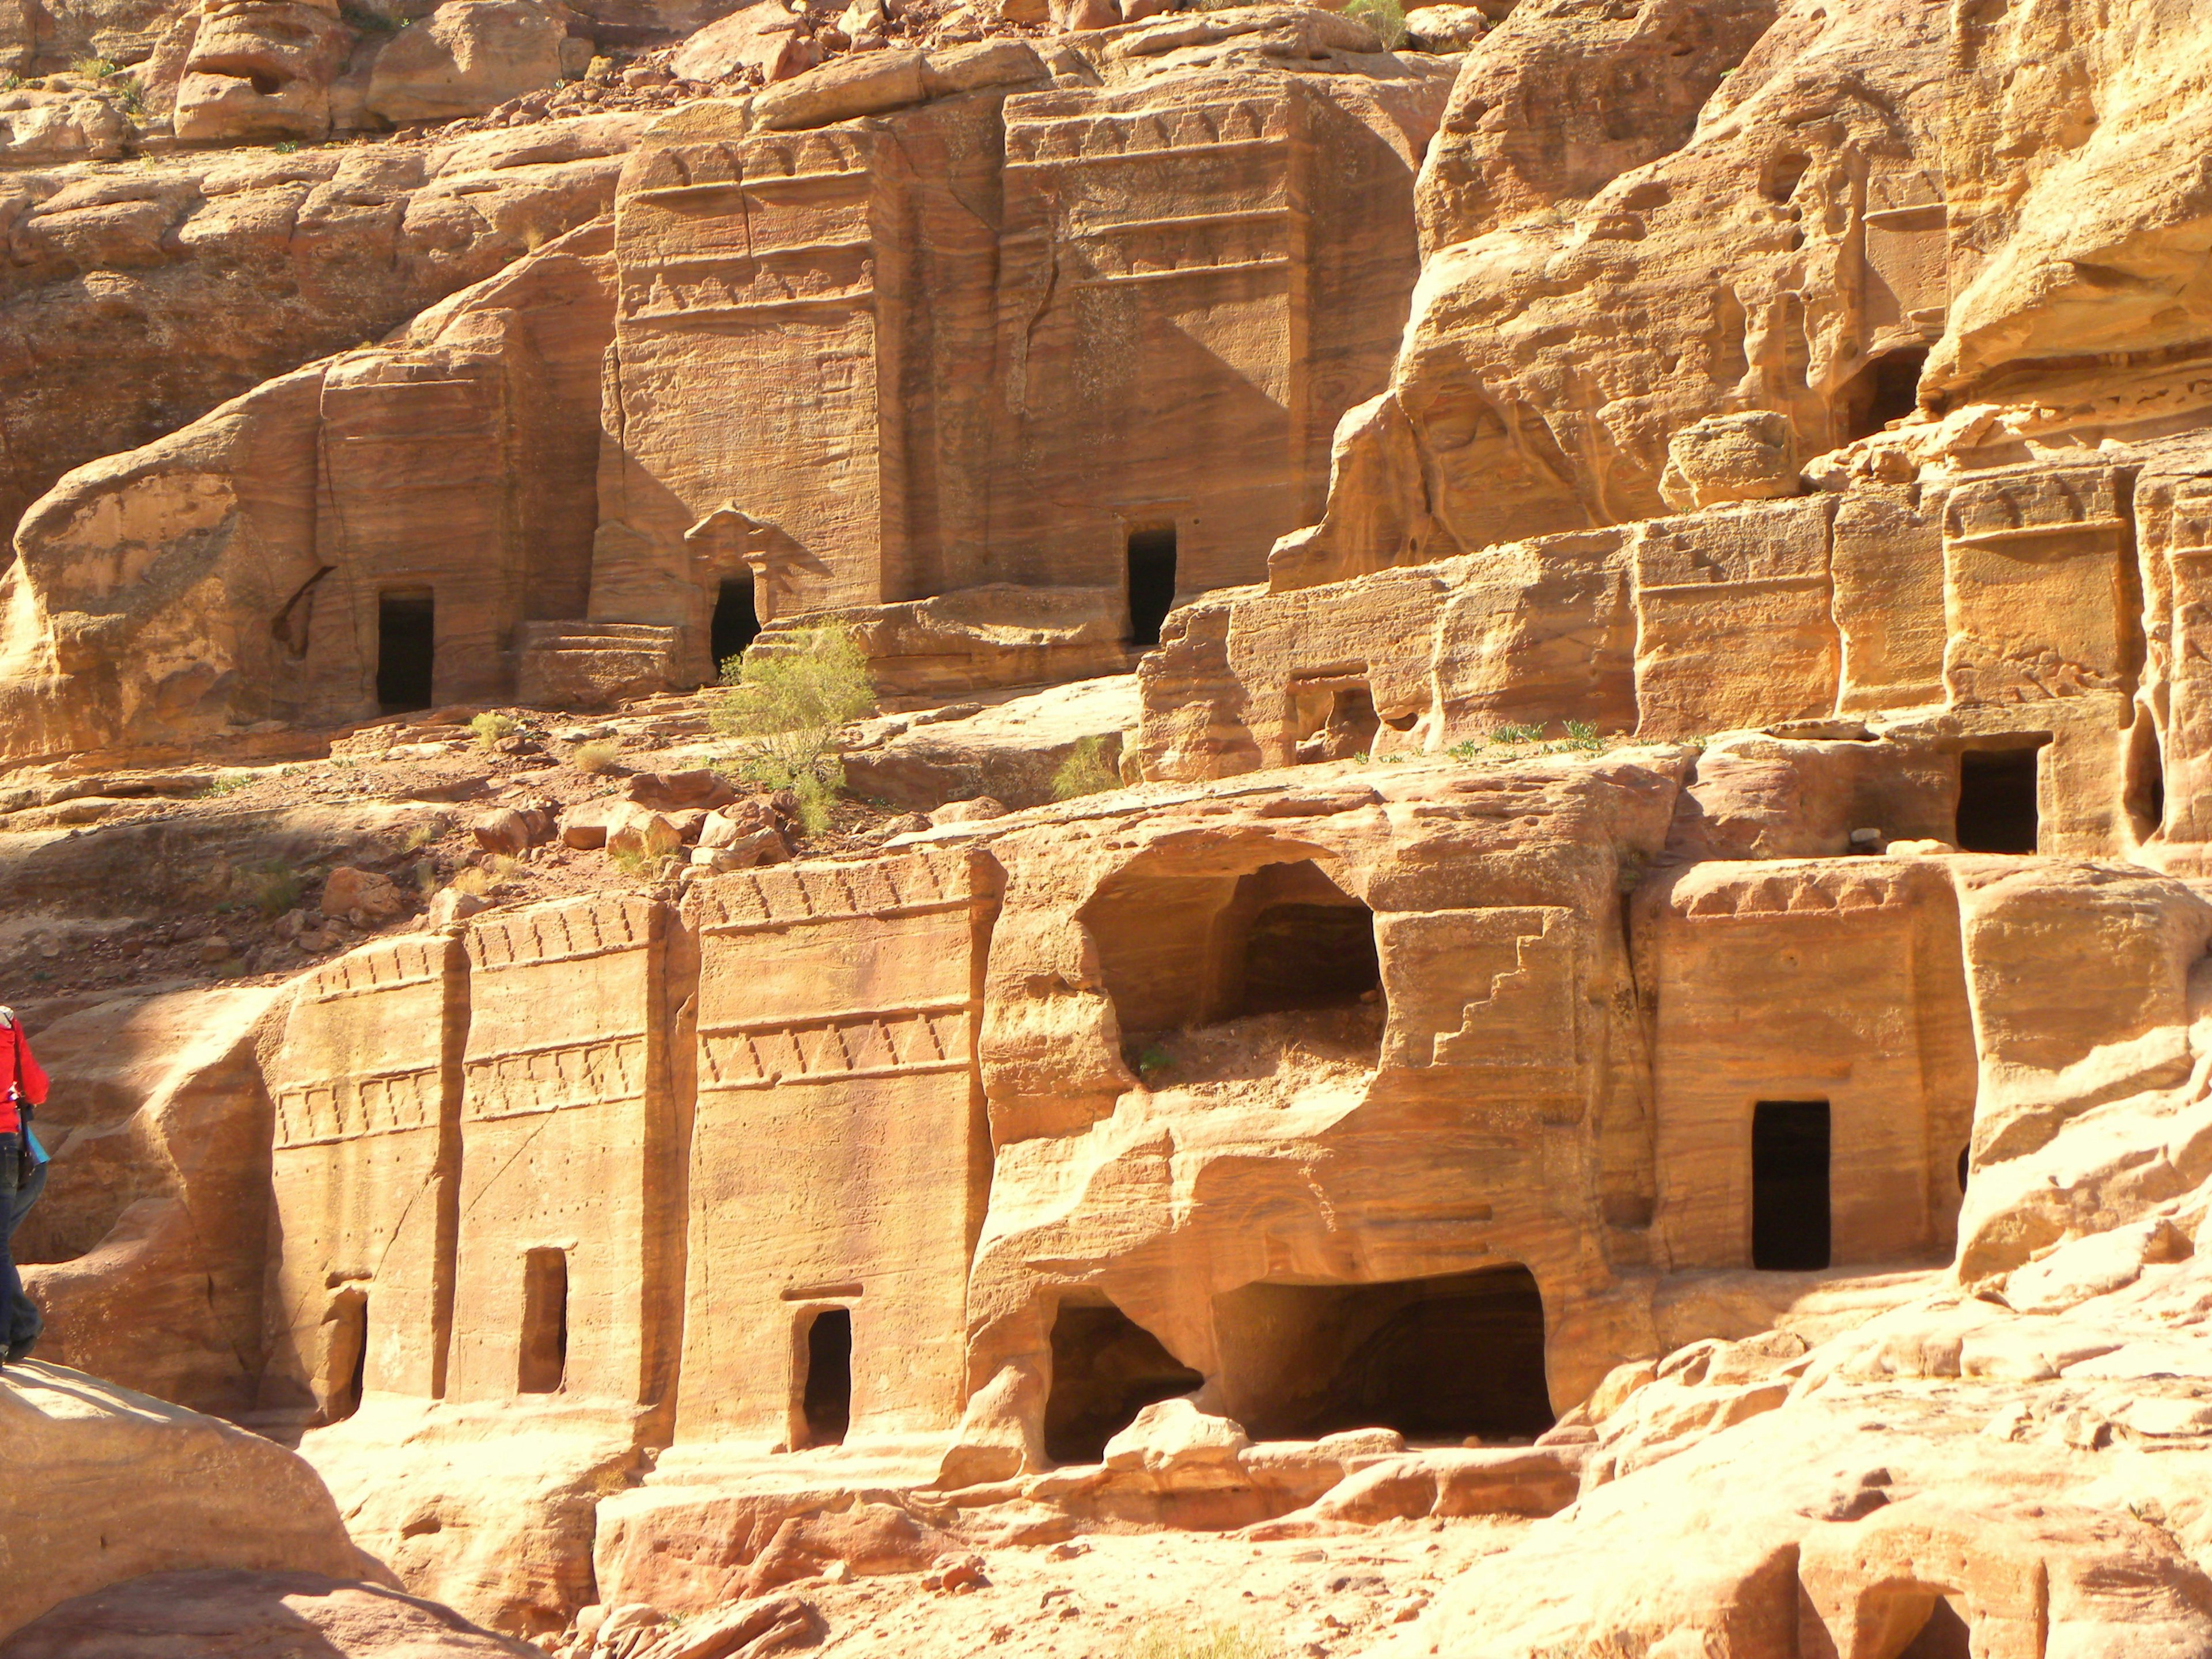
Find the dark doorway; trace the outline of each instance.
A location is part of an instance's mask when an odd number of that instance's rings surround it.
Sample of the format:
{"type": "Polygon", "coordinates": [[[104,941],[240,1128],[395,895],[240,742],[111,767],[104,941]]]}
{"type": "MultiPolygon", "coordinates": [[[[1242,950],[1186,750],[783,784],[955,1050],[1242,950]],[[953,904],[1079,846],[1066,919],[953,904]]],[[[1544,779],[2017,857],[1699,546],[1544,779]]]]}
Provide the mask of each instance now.
{"type": "Polygon", "coordinates": [[[809,1446],[842,1444],[849,1428],[852,1390],[853,1326],[849,1309],[826,1309],[814,1316],[807,1330],[807,1365],[802,1395],[802,1407],[809,1446]]]}
{"type": "Polygon", "coordinates": [[[1381,985],[1373,915],[1364,904],[1279,903],[1260,910],[1252,920],[1245,943],[1242,1000],[1237,1015],[1352,1005],[1381,985]]]}
{"type": "Polygon", "coordinates": [[[428,589],[386,592],[380,596],[377,692],[380,709],[386,714],[430,708],[433,703],[435,641],[434,596],[428,589]]]}
{"type": "Polygon", "coordinates": [[[1921,1629],[1899,1653],[1899,1659],[1971,1659],[1971,1637],[1968,1625],[1947,1599],[1939,1595],[1921,1629]]]}
{"type": "Polygon", "coordinates": [[[1449,1276],[1362,1285],[1251,1285],[1216,1299],[1216,1322],[1237,1413],[1255,1436],[1307,1437],[1353,1428],[1387,1427],[1419,1440],[1532,1439],[1554,1423],[1547,1381],[1545,1316],[1540,1288],[1526,1267],[1510,1265],[1449,1276]]]}
{"type": "Polygon", "coordinates": [[[753,579],[750,575],[721,580],[710,627],[710,647],[716,672],[726,678],[729,659],[739,656],[760,633],[753,579]]]}
{"type": "Polygon", "coordinates": [[[360,1290],[347,1290],[339,1295],[330,1314],[331,1330],[325,1373],[330,1389],[324,1413],[325,1424],[339,1422],[353,1415],[360,1407],[364,1394],[368,1352],[367,1297],[360,1290]]]}
{"type": "Polygon", "coordinates": [[[1058,1463],[1095,1463],[1103,1460],[1107,1442],[1129,1425],[1145,1406],[1190,1393],[1204,1382],[1203,1376],[1176,1361],[1158,1340],[1112,1304],[1062,1304],[1052,1331],[1053,1379],[1046,1409],[1045,1441],[1047,1455],[1058,1463]]]}
{"type": "Polygon", "coordinates": [[[1957,1158],[1956,1174],[1959,1188],[1962,1195],[1966,1192],[1969,1182],[1971,1146],[1961,1146],[1957,1158]]]}
{"type": "Polygon", "coordinates": [[[547,1394],[561,1390],[564,1381],[568,1328],[568,1281],[565,1251],[552,1247],[530,1249],[525,1257],[524,1301],[517,1387],[521,1393],[547,1394]]]}
{"type": "Polygon", "coordinates": [[[1827,1101],[1763,1101],[1755,1106],[1752,1138],[1753,1172],[1752,1259],[1755,1269],[1789,1271],[1824,1270],[1831,1261],[1831,1109],[1827,1101]]]}
{"type": "Polygon", "coordinates": [[[2037,793],[2038,746],[1963,751],[1960,756],[1960,790],[1954,842],[1962,851],[2029,855],[2036,852],[2039,825],[2037,793]]]}
{"type": "Polygon", "coordinates": [[[1128,535],[1127,548],[1127,589],[1130,643],[1145,647],[1158,644],[1161,626],[1171,609],[1176,590],[1177,530],[1173,525],[1134,529],[1128,535]]]}
{"type": "Polygon", "coordinates": [[[1871,360],[1845,389],[1845,442],[1855,441],[1884,429],[1891,422],[1911,416],[1917,410],[1917,388],[1929,352],[1924,348],[1911,347],[1890,350],[1871,360]]]}

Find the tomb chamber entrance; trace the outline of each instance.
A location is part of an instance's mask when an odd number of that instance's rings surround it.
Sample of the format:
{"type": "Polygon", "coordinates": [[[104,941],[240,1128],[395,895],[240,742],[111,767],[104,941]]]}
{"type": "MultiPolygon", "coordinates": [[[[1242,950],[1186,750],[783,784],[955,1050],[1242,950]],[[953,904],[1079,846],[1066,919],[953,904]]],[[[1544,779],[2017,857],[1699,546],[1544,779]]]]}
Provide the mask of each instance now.
{"type": "Polygon", "coordinates": [[[1528,1269],[1515,1264],[1438,1277],[1358,1285],[1253,1284],[1215,1298],[1227,1410],[1256,1438],[1310,1437],[1350,1429],[1388,1427],[1414,1441],[1522,1441],[1540,1434],[1554,1422],[1547,1381],[1545,1311],[1540,1289],[1528,1269]]]}

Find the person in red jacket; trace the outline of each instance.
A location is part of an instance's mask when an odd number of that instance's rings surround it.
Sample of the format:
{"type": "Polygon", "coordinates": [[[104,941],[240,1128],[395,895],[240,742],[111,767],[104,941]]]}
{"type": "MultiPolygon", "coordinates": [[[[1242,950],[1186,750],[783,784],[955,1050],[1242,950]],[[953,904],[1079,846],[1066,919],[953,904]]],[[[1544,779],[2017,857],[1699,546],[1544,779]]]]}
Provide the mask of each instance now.
{"type": "Polygon", "coordinates": [[[0,1364],[14,1363],[27,1357],[41,1330],[40,1310],[24,1291],[11,1251],[14,1233],[44,1186],[46,1165],[31,1152],[30,1128],[34,1109],[46,1102],[50,1082],[33,1054],[15,1011],[0,1006],[0,1364]]]}

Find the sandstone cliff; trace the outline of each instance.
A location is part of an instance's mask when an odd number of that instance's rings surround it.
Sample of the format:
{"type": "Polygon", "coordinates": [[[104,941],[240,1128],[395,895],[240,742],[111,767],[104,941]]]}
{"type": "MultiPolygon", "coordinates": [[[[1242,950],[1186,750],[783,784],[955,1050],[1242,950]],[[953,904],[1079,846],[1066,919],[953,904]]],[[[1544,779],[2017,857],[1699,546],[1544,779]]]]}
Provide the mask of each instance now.
{"type": "Polygon", "coordinates": [[[260,12],[210,11],[179,52],[175,126],[213,143],[373,106],[483,130],[21,179],[34,300],[70,325],[138,270],[161,318],[246,313],[235,345],[187,362],[150,435],[85,377],[125,355],[98,338],[41,357],[10,392],[37,412],[0,644],[0,963],[58,1077],[52,1192],[20,1237],[56,1357],[298,1446],[103,1397],[160,1470],[215,1447],[281,1488],[234,1553],[179,1551],[173,1486],[95,1491],[102,1549],[41,1583],[9,1654],[308,1623],[329,1640],[601,1659],[755,1659],[786,1649],[1598,1659],[2041,1659],[2212,1652],[2212,927],[2198,575],[2212,547],[2212,20],[2171,0],[1952,9],[1911,0],[1532,0],[1413,20],[1295,7],[854,5],[841,12],[438,14],[358,62],[312,19],[270,85],[206,86],[284,32],[260,12]],[[825,621],[850,630],[882,706],[834,733],[847,793],[827,812],[745,773],[715,665],[790,662],[825,621]],[[666,111],[562,115],[543,80],[621,28],[692,37],[574,82],[666,111]],[[301,216],[344,208],[372,258],[317,288],[301,216]]]}

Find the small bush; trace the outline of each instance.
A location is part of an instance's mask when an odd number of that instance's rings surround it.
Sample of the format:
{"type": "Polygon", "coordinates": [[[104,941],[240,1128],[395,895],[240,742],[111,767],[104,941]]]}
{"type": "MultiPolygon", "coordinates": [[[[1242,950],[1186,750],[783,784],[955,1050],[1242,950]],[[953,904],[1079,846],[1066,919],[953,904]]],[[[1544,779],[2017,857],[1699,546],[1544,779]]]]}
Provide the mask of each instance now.
{"type": "Polygon", "coordinates": [[[479,748],[489,751],[502,738],[514,735],[521,729],[520,722],[510,716],[495,711],[486,711],[477,715],[470,721],[470,728],[479,748]]]}
{"type": "Polygon", "coordinates": [[[1276,1659],[1278,1647],[1249,1628],[1222,1624],[1188,1628],[1156,1622],[1141,1632],[1129,1650],[1130,1659],[1276,1659]]]}
{"type": "Polygon", "coordinates": [[[196,799],[215,799],[228,795],[252,787],[260,779],[252,774],[240,774],[218,777],[197,793],[196,799]]]}
{"type": "Polygon", "coordinates": [[[88,55],[72,61],[68,67],[68,72],[80,77],[99,80],[106,80],[122,72],[122,66],[112,60],[95,55],[88,55]]]}
{"type": "Polygon", "coordinates": [[[299,142],[295,140],[283,140],[276,143],[272,146],[274,152],[279,155],[289,155],[296,153],[301,148],[299,142]]]}
{"type": "Polygon", "coordinates": [[[307,883],[299,871],[276,860],[251,867],[248,877],[253,905],[264,918],[274,919],[298,907],[307,883]]]}
{"type": "Polygon", "coordinates": [[[1565,724],[1565,745],[1571,750],[1590,753],[1602,752],[1606,742],[1599,734],[1593,721],[1569,720],[1565,724]]]}
{"type": "Polygon", "coordinates": [[[435,819],[411,825],[403,839],[402,851],[405,853],[413,853],[420,850],[439,838],[441,826],[435,819]]]}
{"type": "Polygon", "coordinates": [[[1054,798],[1064,801],[1118,788],[1121,781],[1105,758],[1106,738],[1094,734],[1080,739],[1054,774],[1052,781],[1054,798]]]}
{"type": "Polygon", "coordinates": [[[1351,0],[1343,15],[1367,24],[1381,40],[1386,50],[1395,51],[1404,46],[1408,40],[1408,31],[1404,13],[1397,0],[1351,0]]]}
{"type": "Polygon", "coordinates": [[[1139,1074],[1148,1082],[1164,1073],[1172,1063],[1172,1056],[1162,1047],[1155,1043],[1147,1045],[1138,1056],[1136,1067],[1139,1074]]]}
{"type": "Polygon", "coordinates": [[[1541,738],[1543,727],[1540,723],[1522,725],[1507,725],[1496,728],[1491,734],[1491,740],[1501,744],[1513,744],[1535,743],[1541,738]]]}
{"type": "Polygon", "coordinates": [[[599,775],[608,771],[616,763],[621,751],[620,743],[610,739],[587,742],[577,745],[570,753],[569,763],[579,770],[588,775],[599,775]]]}
{"type": "Polygon", "coordinates": [[[1451,745],[1444,751],[1450,758],[1462,762],[1472,761],[1480,750],[1487,746],[1488,738],[1475,737],[1451,745]]]}
{"type": "Polygon", "coordinates": [[[829,827],[830,804],[845,779],[839,744],[844,726],[872,711],[875,701],[864,654],[851,628],[835,623],[793,630],[769,650],[756,650],[725,665],[726,690],[710,711],[710,722],[718,733],[741,740],[734,768],[744,781],[791,790],[798,801],[801,826],[809,836],[822,835],[829,827]]]}
{"type": "Polygon", "coordinates": [[[453,890],[477,897],[487,897],[494,884],[493,877],[488,870],[471,866],[458,872],[450,884],[453,890]]]}

